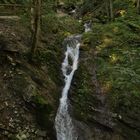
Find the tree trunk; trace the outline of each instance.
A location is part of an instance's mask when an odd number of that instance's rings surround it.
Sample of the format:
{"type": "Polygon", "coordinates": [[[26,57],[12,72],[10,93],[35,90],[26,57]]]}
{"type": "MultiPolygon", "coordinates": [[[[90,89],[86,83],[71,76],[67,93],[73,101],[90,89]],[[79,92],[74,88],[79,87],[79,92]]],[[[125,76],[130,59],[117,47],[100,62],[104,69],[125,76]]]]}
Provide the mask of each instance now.
{"type": "Polygon", "coordinates": [[[32,57],[34,55],[37,48],[39,44],[40,29],[40,21],[41,15],[40,17],[41,13],[41,0],[33,0],[33,6],[35,6],[31,8],[31,16],[32,14],[31,23],[32,37],[32,42],[31,53],[32,57]]]}
{"type": "Polygon", "coordinates": [[[109,4],[110,14],[110,19],[112,22],[114,18],[113,9],[113,4],[112,0],[109,0],[109,4]]]}
{"type": "Polygon", "coordinates": [[[113,21],[114,17],[113,10],[113,1],[111,0],[106,0],[106,5],[105,3],[106,7],[106,10],[107,16],[109,20],[109,21],[113,21]]]}
{"type": "Polygon", "coordinates": [[[109,11],[108,4],[108,0],[106,0],[105,4],[106,12],[108,20],[109,20],[110,17],[109,14],[110,16],[109,11]]]}
{"type": "Polygon", "coordinates": [[[140,0],[137,0],[137,13],[140,14],[140,0]]]}
{"type": "Polygon", "coordinates": [[[30,11],[30,15],[31,19],[30,20],[31,24],[30,22],[31,26],[31,31],[32,35],[33,35],[35,28],[35,6],[34,8],[35,4],[35,1],[33,0],[30,4],[31,8],[30,11]]]}
{"type": "Polygon", "coordinates": [[[57,13],[57,9],[59,4],[59,0],[55,0],[55,10],[57,13]]]}

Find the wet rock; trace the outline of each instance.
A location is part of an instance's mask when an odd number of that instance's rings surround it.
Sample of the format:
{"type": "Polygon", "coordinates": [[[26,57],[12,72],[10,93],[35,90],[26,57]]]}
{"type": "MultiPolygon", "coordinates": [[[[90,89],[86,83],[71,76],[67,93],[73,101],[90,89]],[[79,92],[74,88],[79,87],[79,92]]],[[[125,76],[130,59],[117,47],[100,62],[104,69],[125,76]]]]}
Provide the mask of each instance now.
{"type": "Polygon", "coordinates": [[[38,130],[37,133],[38,136],[46,137],[46,131],[38,130]]]}

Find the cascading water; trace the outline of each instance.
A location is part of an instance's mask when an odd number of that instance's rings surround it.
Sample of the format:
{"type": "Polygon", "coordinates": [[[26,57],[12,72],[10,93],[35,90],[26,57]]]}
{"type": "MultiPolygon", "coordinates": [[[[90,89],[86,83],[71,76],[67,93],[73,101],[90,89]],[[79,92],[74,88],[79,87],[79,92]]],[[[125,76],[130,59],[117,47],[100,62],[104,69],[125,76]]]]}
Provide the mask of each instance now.
{"type": "Polygon", "coordinates": [[[84,24],[85,30],[85,32],[87,32],[91,31],[91,24],[92,26],[91,21],[90,21],[84,24]]]}
{"type": "MultiPolygon", "coordinates": [[[[66,46],[67,46],[67,49],[65,53],[65,58],[62,64],[62,71],[65,78],[65,85],[62,92],[62,96],[60,100],[60,103],[55,120],[55,125],[57,136],[57,140],[76,140],[78,139],[78,135],[75,128],[71,117],[69,113],[69,112],[68,93],[70,88],[71,84],[74,74],[75,71],[77,70],[78,66],[79,52],[80,42],[82,35],[78,35],[74,36],[71,36],[69,37],[64,41],[66,46]]],[[[87,32],[91,31],[91,20],[89,23],[85,23],[84,25],[85,29],[85,32],[87,32]]]]}
{"type": "Polygon", "coordinates": [[[73,124],[72,119],[69,113],[68,96],[68,92],[70,88],[74,73],[78,66],[79,52],[80,43],[76,37],[80,37],[78,36],[71,36],[73,37],[69,37],[66,43],[67,49],[65,53],[65,58],[62,64],[62,71],[65,78],[65,85],[62,92],[62,96],[60,100],[60,103],[55,120],[55,125],[57,136],[57,140],[77,140],[77,134],[73,124]]]}

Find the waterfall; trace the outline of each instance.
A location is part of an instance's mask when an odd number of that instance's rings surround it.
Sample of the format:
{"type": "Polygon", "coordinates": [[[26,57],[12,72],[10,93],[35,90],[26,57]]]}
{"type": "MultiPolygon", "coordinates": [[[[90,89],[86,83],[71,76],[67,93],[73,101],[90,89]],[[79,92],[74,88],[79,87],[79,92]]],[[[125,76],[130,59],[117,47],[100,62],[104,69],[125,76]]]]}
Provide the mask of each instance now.
{"type": "Polygon", "coordinates": [[[69,113],[69,112],[68,93],[70,88],[73,77],[75,70],[77,70],[78,64],[79,54],[79,50],[80,44],[77,38],[81,36],[70,36],[72,37],[68,37],[65,41],[67,48],[66,53],[65,51],[65,56],[64,60],[62,64],[62,70],[65,80],[65,85],[62,92],[62,96],[60,100],[60,103],[55,120],[55,125],[57,136],[57,140],[77,140],[77,134],[73,124],[72,119],[69,113]]]}
{"type": "MultiPolygon", "coordinates": [[[[60,99],[60,103],[55,120],[55,127],[57,136],[57,140],[76,140],[78,139],[78,135],[75,128],[71,117],[69,113],[69,105],[68,94],[71,84],[74,74],[75,71],[77,70],[78,66],[79,52],[80,42],[82,35],[74,35],[76,36],[71,36],[65,39],[63,44],[67,46],[67,49],[65,53],[65,57],[63,62],[62,65],[62,71],[65,79],[65,85],[62,92],[62,96],[60,99]]],[[[91,21],[89,22],[84,24],[85,30],[85,32],[87,32],[91,31],[91,21]]]]}
{"type": "Polygon", "coordinates": [[[87,32],[91,31],[91,28],[92,22],[90,21],[84,24],[85,30],[85,32],[87,32]]]}

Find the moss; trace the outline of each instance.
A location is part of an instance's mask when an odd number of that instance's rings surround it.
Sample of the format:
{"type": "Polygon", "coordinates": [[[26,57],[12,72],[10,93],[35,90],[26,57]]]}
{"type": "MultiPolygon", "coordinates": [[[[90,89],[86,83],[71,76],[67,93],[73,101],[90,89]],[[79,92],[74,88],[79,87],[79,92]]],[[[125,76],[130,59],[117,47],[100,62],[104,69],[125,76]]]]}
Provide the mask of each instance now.
{"type": "Polygon", "coordinates": [[[39,94],[37,94],[32,98],[32,102],[36,105],[36,115],[38,124],[42,127],[46,129],[46,128],[48,129],[52,125],[51,118],[50,116],[53,110],[52,105],[49,104],[51,103],[48,103],[47,99],[38,93],[39,94]]]}
{"type": "Polygon", "coordinates": [[[54,14],[47,14],[44,18],[42,24],[42,25],[44,32],[48,33],[47,34],[52,33],[56,32],[54,33],[61,35],[58,33],[62,33],[60,32],[64,33],[69,32],[71,34],[76,34],[80,32],[81,32],[81,27],[82,27],[81,23],[80,23],[76,20],[71,17],[58,17],[54,14]],[[72,28],[69,28],[70,27],[72,28]]]}
{"type": "Polygon", "coordinates": [[[61,57],[60,52],[56,50],[56,52],[54,52],[51,50],[46,50],[44,51],[40,51],[35,57],[35,58],[37,61],[37,63],[42,63],[43,65],[47,65],[47,70],[49,71],[47,71],[50,78],[54,83],[59,85],[61,80],[61,75],[60,77],[61,69],[61,57]]]}
{"type": "Polygon", "coordinates": [[[40,95],[38,94],[34,96],[33,99],[34,103],[40,106],[48,105],[47,104],[47,100],[40,95]]]}
{"type": "Polygon", "coordinates": [[[97,46],[99,42],[100,38],[100,34],[92,32],[86,32],[88,33],[84,33],[82,39],[84,44],[87,44],[87,47],[92,48],[90,47],[94,48],[93,47],[95,48],[95,46],[97,46]]]}
{"type": "Polygon", "coordinates": [[[37,108],[36,115],[38,124],[42,127],[45,128],[49,128],[51,126],[52,128],[52,123],[50,119],[50,114],[52,110],[52,107],[49,105],[42,105],[38,107],[37,108]]]}
{"type": "MultiPolygon", "coordinates": [[[[122,22],[118,21],[113,22],[105,25],[97,24],[97,23],[93,25],[93,33],[87,34],[84,37],[89,46],[92,42],[96,45],[95,49],[97,52],[97,75],[101,85],[103,87],[104,91],[105,92],[109,93],[109,97],[112,102],[111,101],[111,106],[113,106],[113,104],[118,104],[123,95],[127,94],[125,95],[128,97],[126,101],[123,101],[123,104],[129,104],[133,105],[130,103],[131,97],[128,95],[136,94],[134,95],[140,96],[138,92],[139,88],[138,89],[139,73],[138,71],[139,67],[139,60],[138,56],[139,48],[137,47],[137,43],[133,43],[138,41],[139,39],[139,33],[135,31],[135,29],[133,29],[123,20],[122,22]],[[98,33],[98,38],[94,35],[98,33]]],[[[137,21],[133,20],[128,22],[129,23],[133,22],[135,27],[136,28],[138,28],[137,21]]]]}
{"type": "Polygon", "coordinates": [[[139,25],[137,21],[139,18],[138,16],[136,21],[136,19],[131,20],[127,18],[127,22],[126,19],[117,20],[111,23],[105,24],[105,25],[97,23],[93,23],[93,31],[83,35],[83,45],[81,49],[81,53],[82,67],[80,63],[80,65],[77,72],[75,76],[75,83],[73,87],[72,96],[74,107],[74,114],[76,118],[87,123],[90,116],[97,116],[92,107],[97,109],[100,104],[100,100],[94,95],[95,91],[94,86],[92,83],[91,76],[93,66],[94,58],[93,59],[94,52],[96,53],[97,77],[98,81],[99,81],[102,92],[106,95],[107,100],[107,104],[112,112],[116,113],[122,116],[125,122],[118,123],[118,126],[116,126],[116,130],[120,128],[120,133],[127,139],[139,139],[139,119],[140,111],[139,113],[140,103],[140,94],[139,90],[140,90],[139,86],[140,80],[140,70],[139,72],[140,67],[139,50],[140,52],[139,43],[139,25]],[[92,60],[88,60],[84,64],[84,58],[91,58],[92,60]]]}
{"type": "Polygon", "coordinates": [[[73,88],[74,88],[72,92],[72,98],[74,102],[74,114],[75,118],[81,121],[87,122],[88,116],[91,112],[90,109],[91,106],[97,106],[99,102],[93,96],[95,91],[94,85],[91,83],[92,79],[92,75],[91,75],[89,70],[87,66],[87,62],[89,65],[89,62],[92,67],[91,61],[90,61],[86,62],[84,61],[85,62],[81,62],[76,73],[75,74],[74,82],[72,83],[75,83],[73,88]]]}

